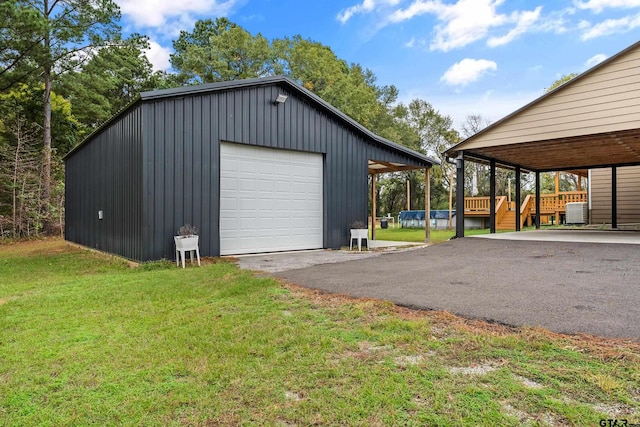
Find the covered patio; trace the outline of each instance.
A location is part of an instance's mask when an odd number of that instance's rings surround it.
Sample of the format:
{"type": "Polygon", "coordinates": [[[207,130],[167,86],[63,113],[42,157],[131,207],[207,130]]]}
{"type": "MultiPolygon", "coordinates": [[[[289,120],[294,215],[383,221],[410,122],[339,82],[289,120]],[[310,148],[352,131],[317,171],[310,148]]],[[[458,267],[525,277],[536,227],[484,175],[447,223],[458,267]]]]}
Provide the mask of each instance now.
{"type": "MultiPolygon", "coordinates": [[[[464,179],[464,165],[466,161],[478,162],[489,165],[490,171],[489,220],[491,234],[496,232],[496,167],[504,167],[515,171],[515,200],[521,201],[521,173],[528,172],[535,173],[535,194],[533,198],[536,207],[543,207],[539,174],[543,172],[567,171],[583,175],[594,169],[610,168],[611,228],[616,229],[618,225],[618,168],[640,165],[640,41],[581,74],[446,151],[446,156],[455,162],[457,170],[457,206],[465,206],[464,179]]],[[[459,210],[463,213],[456,216],[456,237],[464,237],[464,209],[459,210]]],[[[520,232],[523,212],[515,208],[515,230],[520,232]]],[[[536,214],[535,227],[540,228],[540,214],[536,214]]],[[[640,200],[640,188],[633,188],[634,195],[640,200]]]]}
{"type": "MultiPolygon", "coordinates": [[[[368,160],[368,172],[371,177],[371,216],[371,240],[376,241],[376,215],[377,209],[376,202],[376,175],[378,174],[414,170],[424,169],[425,176],[424,189],[425,193],[424,198],[425,201],[424,206],[425,213],[430,211],[430,167],[425,168],[423,167],[397,163],[393,163],[373,160],[368,160]]],[[[426,222],[425,227],[425,242],[430,242],[430,228],[426,222]]]]}

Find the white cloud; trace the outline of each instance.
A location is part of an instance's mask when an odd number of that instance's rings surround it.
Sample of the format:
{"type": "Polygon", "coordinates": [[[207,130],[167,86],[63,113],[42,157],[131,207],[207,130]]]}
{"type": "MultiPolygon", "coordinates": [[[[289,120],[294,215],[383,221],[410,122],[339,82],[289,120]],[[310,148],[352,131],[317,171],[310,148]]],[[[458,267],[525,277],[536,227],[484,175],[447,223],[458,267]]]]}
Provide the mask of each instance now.
{"type": "Polygon", "coordinates": [[[487,42],[488,46],[495,47],[508,44],[520,35],[526,32],[539,18],[542,8],[541,6],[532,11],[524,11],[517,16],[517,23],[515,28],[511,29],[508,33],[501,37],[491,37],[487,42]]]}
{"type": "Polygon", "coordinates": [[[154,41],[150,40],[149,43],[150,48],[145,52],[147,57],[153,66],[154,71],[164,71],[170,69],[170,56],[171,50],[162,46],[154,41]]]}
{"type": "Polygon", "coordinates": [[[560,34],[567,32],[573,26],[571,17],[575,14],[575,8],[565,8],[565,9],[554,11],[547,11],[546,16],[542,17],[535,25],[534,30],[540,32],[550,32],[560,34]]]}
{"type": "Polygon", "coordinates": [[[497,70],[497,64],[493,61],[482,59],[477,60],[466,58],[461,61],[454,64],[444,73],[440,80],[449,85],[459,86],[463,86],[472,82],[477,81],[480,77],[488,72],[497,70]]]}
{"type": "Polygon", "coordinates": [[[588,69],[594,66],[607,59],[607,55],[603,54],[597,54],[592,57],[586,61],[585,65],[588,69]]]}
{"type": "Polygon", "coordinates": [[[362,3],[352,6],[339,12],[337,16],[337,19],[344,24],[352,17],[356,14],[363,13],[372,12],[378,7],[387,5],[390,6],[394,6],[398,4],[401,0],[363,0],[362,3]]]}
{"type": "MultiPolygon", "coordinates": [[[[182,24],[194,22],[193,14],[222,15],[226,15],[237,0],[229,0],[220,2],[216,0],[114,0],[120,6],[123,16],[130,18],[137,27],[156,27],[165,25],[168,21],[172,21],[176,20],[182,24]]],[[[172,28],[170,32],[175,32],[176,28],[172,28]]]]}
{"type": "Polygon", "coordinates": [[[579,0],[575,0],[574,3],[577,8],[585,10],[590,10],[595,13],[599,13],[608,8],[632,8],[640,6],[640,0],[589,0],[583,1],[579,0]]]}
{"type": "Polygon", "coordinates": [[[628,16],[618,19],[608,19],[592,26],[588,25],[584,22],[581,22],[581,28],[586,31],[581,35],[582,40],[587,40],[608,35],[625,33],[634,29],[640,26],[640,14],[633,16],[628,16]]]}
{"type": "Polygon", "coordinates": [[[439,1],[435,1],[416,0],[407,8],[394,11],[389,18],[389,21],[393,23],[399,23],[427,13],[441,13],[447,7],[439,1]]]}
{"type": "Polygon", "coordinates": [[[508,43],[527,30],[540,17],[541,7],[531,11],[516,11],[508,15],[498,13],[497,9],[505,0],[459,0],[452,4],[445,3],[441,0],[415,0],[408,8],[396,10],[388,18],[389,23],[399,23],[427,13],[434,14],[440,22],[435,28],[435,37],[430,46],[431,50],[448,51],[452,49],[459,48],[486,37],[491,29],[511,24],[516,24],[514,29],[510,30],[505,36],[490,39],[489,46],[496,46],[508,43]]]}
{"type": "Polygon", "coordinates": [[[417,39],[413,36],[411,39],[403,44],[404,47],[409,48],[416,48],[425,49],[427,45],[427,40],[423,39],[417,39]]]}

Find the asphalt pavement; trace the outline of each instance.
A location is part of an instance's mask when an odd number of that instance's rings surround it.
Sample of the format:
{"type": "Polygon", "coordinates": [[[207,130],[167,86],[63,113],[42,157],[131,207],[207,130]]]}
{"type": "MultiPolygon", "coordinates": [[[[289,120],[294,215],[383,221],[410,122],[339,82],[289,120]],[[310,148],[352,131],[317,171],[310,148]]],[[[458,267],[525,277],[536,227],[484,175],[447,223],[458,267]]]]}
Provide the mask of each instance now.
{"type": "Polygon", "coordinates": [[[310,288],[359,297],[375,298],[414,308],[448,311],[466,317],[494,321],[514,326],[539,326],[561,333],[583,333],[606,337],[640,339],[640,245],[578,242],[521,241],[463,238],[423,248],[384,253],[378,256],[317,265],[273,273],[277,277],[310,288]]]}

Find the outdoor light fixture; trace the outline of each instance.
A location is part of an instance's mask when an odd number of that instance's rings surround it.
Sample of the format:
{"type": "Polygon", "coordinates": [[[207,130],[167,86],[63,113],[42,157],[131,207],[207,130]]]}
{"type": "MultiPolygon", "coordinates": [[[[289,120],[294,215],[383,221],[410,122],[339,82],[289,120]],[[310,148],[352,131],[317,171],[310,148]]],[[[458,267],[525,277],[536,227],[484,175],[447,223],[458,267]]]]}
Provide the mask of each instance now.
{"type": "Polygon", "coordinates": [[[288,96],[281,94],[279,94],[273,103],[274,105],[278,105],[283,103],[287,100],[288,96]]]}
{"type": "Polygon", "coordinates": [[[99,220],[103,220],[104,216],[104,214],[103,210],[99,210],[98,213],[98,218],[99,220]]]}

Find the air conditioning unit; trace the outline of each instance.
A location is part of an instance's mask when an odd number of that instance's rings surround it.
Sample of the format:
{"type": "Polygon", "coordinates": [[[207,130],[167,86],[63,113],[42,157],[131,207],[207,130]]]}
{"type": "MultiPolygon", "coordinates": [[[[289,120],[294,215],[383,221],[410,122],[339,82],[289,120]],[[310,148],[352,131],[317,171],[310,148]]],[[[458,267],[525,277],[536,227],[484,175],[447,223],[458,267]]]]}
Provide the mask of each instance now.
{"type": "Polygon", "coordinates": [[[565,222],[568,224],[584,224],[588,223],[588,203],[584,202],[570,202],[566,204],[566,215],[565,222]]]}

